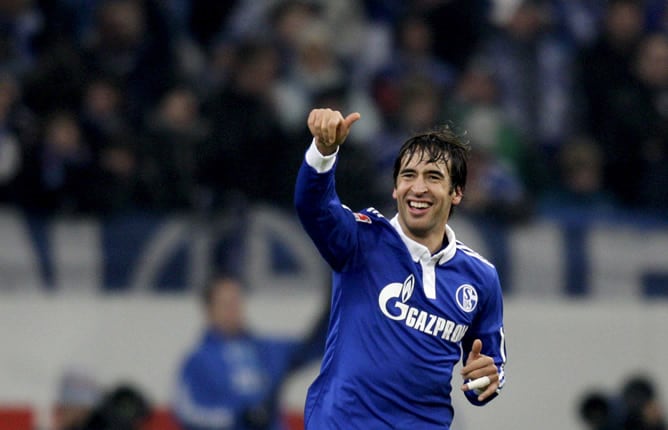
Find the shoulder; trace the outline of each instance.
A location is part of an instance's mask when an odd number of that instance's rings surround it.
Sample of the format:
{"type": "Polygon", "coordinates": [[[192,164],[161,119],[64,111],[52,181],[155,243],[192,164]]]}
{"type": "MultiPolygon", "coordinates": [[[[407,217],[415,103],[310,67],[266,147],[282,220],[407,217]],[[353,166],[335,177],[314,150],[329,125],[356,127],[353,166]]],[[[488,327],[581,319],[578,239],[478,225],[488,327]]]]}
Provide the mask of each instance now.
{"type": "Polygon", "coordinates": [[[353,211],[347,205],[341,205],[346,209],[347,209],[358,223],[363,224],[373,225],[375,223],[385,224],[388,223],[387,219],[377,210],[375,208],[371,207],[364,209],[358,212],[353,211]]]}
{"type": "Polygon", "coordinates": [[[357,231],[359,235],[368,236],[370,235],[377,240],[381,237],[391,236],[392,238],[400,239],[390,221],[382,213],[373,207],[370,207],[356,212],[350,210],[350,213],[354,220],[357,227],[357,231]]]}
{"type": "Polygon", "coordinates": [[[191,349],[185,356],[184,365],[187,367],[195,366],[196,367],[204,365],[219,355],[218,353],[222,344],[220,341],[215,340],[213,336],[210,333],[206,332],[196,344],[191,349]]]}
{"type": "Polygon", "coordinates": [[[457,239],[456,244],[457,253],[466,261],[468,266],[475,272],[488,280],[496,280],[498,277],[496,267],[488,260],[483,256],[457,239]]]}

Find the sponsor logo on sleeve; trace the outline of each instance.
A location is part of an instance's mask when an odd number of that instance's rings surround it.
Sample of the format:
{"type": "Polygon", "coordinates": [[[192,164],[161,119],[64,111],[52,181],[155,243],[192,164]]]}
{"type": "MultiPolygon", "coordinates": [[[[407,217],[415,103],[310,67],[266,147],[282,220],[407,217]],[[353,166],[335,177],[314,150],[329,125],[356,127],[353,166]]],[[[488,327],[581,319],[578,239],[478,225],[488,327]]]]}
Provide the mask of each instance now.
{"type": "Polygon", "coordinates": [[[354,217],[357,222],[361,222],[370,224],[372,223],[371,219],[368,215],[360,213],[355,212],[354,214],[353,212],[354,217]]]}

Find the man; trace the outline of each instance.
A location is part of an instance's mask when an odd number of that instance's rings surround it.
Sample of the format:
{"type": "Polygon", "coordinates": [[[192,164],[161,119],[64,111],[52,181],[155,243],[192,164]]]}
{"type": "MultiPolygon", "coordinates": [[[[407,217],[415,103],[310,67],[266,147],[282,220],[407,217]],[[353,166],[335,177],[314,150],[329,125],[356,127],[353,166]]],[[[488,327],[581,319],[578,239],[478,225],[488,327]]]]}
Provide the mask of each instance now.
{"type": "Polygon", "coordinates": [[[182,427],[187,430],[274,430],[283,429],[275,400],[281,383],[289,372],[321,355],[321,344],[317,331],[303,342],[288,340],[263,338],[249,331],[245,319],[243,286],[239,279],[228,275],[217,275],[208,282],[204,290],[203,301],[207,325],[203,338],[186,359],[181,368],[174,408],[174,413],[182,427]]]}
{"type": "Polygon", "coordinates": [[[353,113],[344,118],[340,112],[327,109],[314,109],[308,117],[308,126],[314,138],[299,172],[295,192],[295,203],[300,220],[322,255],[333,269],[333,280],[330,324],[320,374],[308,390],[305,409],[306,428],[313,430],[449,429],[454,414],[450,396],[453,366],[462,358],[467,358],[461,374],[465,382],[460,388],[472,404],[483,405],[497,396],[504,383],[505,350],[502,317],[502,295],[495,267],[457,240],[447,222],[452,210],[462,199],[465,183],[468,146],[450,130],[430,132],[413,137],[403,145],[395,162],[393,196],[397,203],[398,214],[389,221],[373,208],[355,214],[340,203],[335,190],[334,174],[339,148],[361,114],[353,113]]]}

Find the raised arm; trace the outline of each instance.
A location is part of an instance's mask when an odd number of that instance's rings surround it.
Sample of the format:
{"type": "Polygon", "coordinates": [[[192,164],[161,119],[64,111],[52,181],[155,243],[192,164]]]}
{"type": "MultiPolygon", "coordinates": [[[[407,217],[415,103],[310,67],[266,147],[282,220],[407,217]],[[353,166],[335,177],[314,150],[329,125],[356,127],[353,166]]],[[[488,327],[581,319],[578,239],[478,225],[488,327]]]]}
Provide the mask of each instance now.
{"type": "Polygon", "coordinates": [[[307,124],[313,136],[313,142],[307,151],[298,175],[295,190],[295,206],[300,220],[305,230],[330,266],[336,270],[342,269],[356,245],[356,225],[352,212],[342,205],[336,193],[334,175],[338,148],[345,140],[352,124],[361,118],[359,113],[352,113],[345,117],[340,112],[329,109],[314,109],[309,114],[307,124]]]}

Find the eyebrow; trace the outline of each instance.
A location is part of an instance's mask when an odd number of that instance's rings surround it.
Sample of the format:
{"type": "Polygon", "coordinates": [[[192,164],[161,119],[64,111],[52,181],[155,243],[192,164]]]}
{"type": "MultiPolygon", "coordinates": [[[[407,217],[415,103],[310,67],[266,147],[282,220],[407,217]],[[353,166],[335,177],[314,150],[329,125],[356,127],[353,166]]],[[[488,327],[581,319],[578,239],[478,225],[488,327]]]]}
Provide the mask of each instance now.
{"type": "Polygon", "coordinates": [[[442,177],[446,177],[446,175],[441,171],[437,169],[430,169],[425,171],[426,174],[437,174],[437,175],[442,177]]]}
{"type": "MultiPolygon", "coordinates": [[[[445,178],[446,176],[443,172],[438,169],[427,169],[423,171],[423,174],[435,174],[441,177],[445,178]]],[[[399,174],[412,173],[417,173],[417,169],[416,169],[412,167],[403,167],[399,172],[399,174]]]]}

